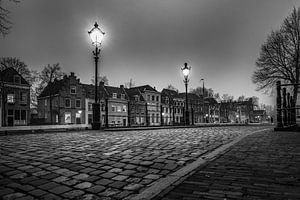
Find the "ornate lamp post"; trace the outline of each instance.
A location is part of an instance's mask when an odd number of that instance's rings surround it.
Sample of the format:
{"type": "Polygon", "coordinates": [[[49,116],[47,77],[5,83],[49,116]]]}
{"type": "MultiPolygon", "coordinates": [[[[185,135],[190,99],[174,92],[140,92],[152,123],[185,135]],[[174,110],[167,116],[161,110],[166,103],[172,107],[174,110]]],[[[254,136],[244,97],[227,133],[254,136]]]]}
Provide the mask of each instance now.
{"type": "Polygon", "coordinates": [[[185,125],[189,125],[189,118],[188,103],[188,95],[187,91],[189,79],[188,78],[191,68],[192,67],[187,65],[189,64],[185,63],[184,62],[184,67],[182,68],[181,69],[183,73],[184,77],[184,80],[183,80],[185,84],[186,92],[186,97],[185,112],[185,125]]]}
{"type": "Polygon", "coordinates": [[[205,122],[205,117],[204,116],[205,108],[204,110],[205,105],[204,100],[205,97],[204,96],[205,91],[204,84],[204,79],[203,78],[199,80],[201,81],[199,82],[203,81],[202,94],[203,92],[203,103],[202,108],[203,118],[203,122],[205,122]]]}
{"type": "Polygon", "coordinates": [[[92,105],[93,114],[92,129],[95,130],[99,130],[101,126],[100,121],[100,104],[98,101],[98,87],[97,89],[98,83],[98,62],[101,49],[100,50],[102,42],[105,33],[99,28],[97,22],[95,22],[94,26],[88,33],[91,39],[92,43],[95,47],[95,51],[93,51],[93,54],[95,62],[95,101],[92,105]]]}

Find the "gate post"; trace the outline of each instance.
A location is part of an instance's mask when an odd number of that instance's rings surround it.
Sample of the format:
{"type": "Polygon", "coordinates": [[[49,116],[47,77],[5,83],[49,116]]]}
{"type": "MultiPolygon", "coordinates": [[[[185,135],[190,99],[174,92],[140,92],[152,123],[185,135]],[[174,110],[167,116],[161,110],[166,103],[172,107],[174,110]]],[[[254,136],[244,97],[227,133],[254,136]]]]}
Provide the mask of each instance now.
{"type": "Polygon", "coordinates": [[[296,123],[296,107],[295,109],[296,105],[295,99],[292,95],[291,100],[291,119],[292,125],[295,125],[296,123]]]}
{"type": "Polygon", "coordinates": [[[283,113],[283,125],[286,126],[288,125],[287,114],[287,103],[286,99],[287,101],[286,94],[286,88],[283,88],[283,95],[282,97],[283,101],[282,105],[283,113]]]}
{"type": "Polygon", "coordinates": [[[277,105],[277,127],[283,127],[282,121],[281,106],[281,82],[279,81],[276,82],[277,90],[277,103],[276,101],[277,105]]]}

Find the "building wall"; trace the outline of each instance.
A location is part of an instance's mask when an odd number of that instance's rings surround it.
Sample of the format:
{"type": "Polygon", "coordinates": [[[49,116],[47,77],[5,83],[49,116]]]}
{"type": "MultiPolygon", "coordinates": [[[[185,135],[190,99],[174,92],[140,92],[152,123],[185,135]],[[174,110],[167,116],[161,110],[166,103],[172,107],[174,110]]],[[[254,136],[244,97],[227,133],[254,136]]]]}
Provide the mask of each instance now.
{"type": "Polygon", "coordinates": [[[30,121],[30,90],[29,86],[14,85],[14,84],[9,83],[4,86],[6,100],[5,98],[5,105],[3,109],[5,109],[4,114],[5,112],[5,124],[8,126],[13,126],[28,125],[30,121]],[[13,102],[10,102],[11,100],[10,96],[13,95],[13,102]],[[27,96],[24,98],[22,96],[22,94],[27,96]]]}
{"type": "Polygon", "coordinates": [[[146,90],[143,94],[144,99],[146,100],[147,106],[147,116],[149,124],[150,125],[160,125],[161,123],[161,102],[161,96],[159,92],[150,91],[146,90]]]}

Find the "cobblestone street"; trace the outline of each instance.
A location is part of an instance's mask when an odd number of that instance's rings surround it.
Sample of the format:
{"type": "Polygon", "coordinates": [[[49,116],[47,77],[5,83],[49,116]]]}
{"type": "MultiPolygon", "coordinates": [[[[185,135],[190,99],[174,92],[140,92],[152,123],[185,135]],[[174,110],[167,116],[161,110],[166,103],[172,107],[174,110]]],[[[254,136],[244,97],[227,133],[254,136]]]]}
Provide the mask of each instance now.
{"type": "Polygon", "coordinates": [[[256,133],[249,136],[230,148],[229,150],[215,160],[202,167],[199,168],[185,180],[177,186],[171,186],[155,198],[155,200],[184,200],[213,199],[217,200],[234,199],[292,199],[300,199],[300,137],[299,132],[280,132],[268,131],[270,132],[256,133]]]}
{"type": "Polygon", "coordinates": [[[155,183],[160,179],[167,176],[194,161],[198,158],[222,145],[227,143],[240,136],[266,128],[258,126],[238,126],[234,127],[212,127],[135,131],[113,132],[97,132],[91,131],[56,133],[0,136],[0,196],[4,199],[98,199],[130,199],[155,183]]]}

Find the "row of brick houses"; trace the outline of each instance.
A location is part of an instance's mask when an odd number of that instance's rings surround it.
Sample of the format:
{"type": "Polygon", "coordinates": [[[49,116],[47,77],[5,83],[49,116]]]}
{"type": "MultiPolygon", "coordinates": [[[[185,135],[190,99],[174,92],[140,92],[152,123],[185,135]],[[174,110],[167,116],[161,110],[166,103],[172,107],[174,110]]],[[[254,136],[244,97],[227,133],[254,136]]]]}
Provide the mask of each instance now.
{"type": "MultiPolygon", "coordinates": [[[[124,88],[123,84],[118,87],[107,86],[100,82],[98,94],[100,104],[101,122],[102,126],[146,126],[169,125],[178,125],[183,124],[185,115],[185,93],[179,93],[176,91],[165,89],[159,92],[153,87],[146,85],[130,88],[124,88]]],[[[64,76],[62,80],[56,80],[47,86],[38,98],[38,117],[44,119],[44,123],[49,124],[90,124],[92,121],[92,104],[94,101],[94,85],[84,84],[76,77],[74,73],[68,76],[64,76]]],[[[188,105],[190,124],[222,122],[249,122],[253,111],[252,99],[242,102],[225,102],[218,103],[214,98],[210,97],[202,98],[204,97],[192,93],[188,93],[188,105]]]]}
{"type": "MultiPolygon", "coordinates": [[[[102,81],[99,86],[98,95],[100,104],[101,122],[102,126],[146,126],[169,125],[179,125],[184,123],[185,113],[185,93],[179,93],[176,91],[165,89],[159,92],[153,87],[146,85],[130,88],[124,88],[123,84],[118,87],[107,86],[102,81]]],[[[94,101],[94,85],[81,83],[73,72],[69,76],[65,75],[62,80],[56,80],[48,85],[42,92],[38,98],[37,117],[33,122],[37,121],[41,124],[90,124],[92,121],[92,104],[94,101]]],[[[214,98],[188,93],[188,107],[190,124],[222,122],[248,122],[262,120],[267,115],[262,111],[255,111],[253,107],[253,103],[251,99],[241,102],[217,102],[214,98]]],[[[30,125],[30,84],[11,67],[1,71],[1,77],[0,126],[7,126],[30,125]]]]}

